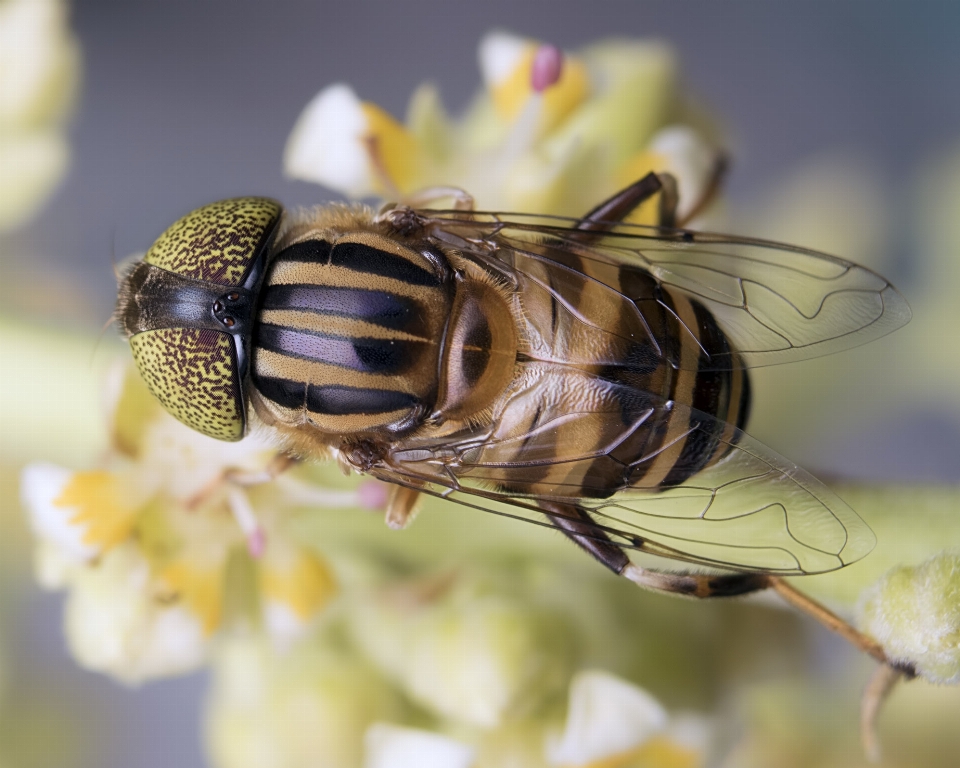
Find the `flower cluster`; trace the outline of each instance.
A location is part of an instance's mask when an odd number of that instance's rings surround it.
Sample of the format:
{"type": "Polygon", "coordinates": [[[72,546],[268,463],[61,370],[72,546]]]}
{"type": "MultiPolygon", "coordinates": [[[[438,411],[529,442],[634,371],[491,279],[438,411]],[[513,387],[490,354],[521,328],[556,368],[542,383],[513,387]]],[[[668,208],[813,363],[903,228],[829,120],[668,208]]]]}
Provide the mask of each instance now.
{"type": "MultiPolygon", "coordinates": [[[[284,159],[285,171],[292,177],[319,183],[353,198],[376,196],[398,199],[425,188],[455,186],[470,192],[480,210],[507,210],[576,216],[649,172],[669,172],[678,180],[680,218],[692,212],[710,182],[719,158],[702,120],[679,97],[676,59],[670,47],[657,42],[606,42],[565,57],[553,47],[498,31],[485,36],[480,45],[479,58],[484,87],[459,122],[448,117],[433,86],[423,85],[412,95],[404,125],[376,105],[361,101],[348,84],[331,85],[320,92],[302,112],[287,143],[284,159]]],[[[653,201],[633,214],[635,223],[655,223],[653,201]]]]}
{"type": "MultiPolygon", "coordinates": [[[[22,490],[37,541],[36,564],[41,583],[67,593],[65,632],[79,663],[129,683],[182,673],[209,663],[213,682],[206,715],[209,752],[220,768],[268,765],[479,768],[521,765],[536,768],[687,768],[707,764],[773,764],[770,755],[798,754],[787,706],[731,705],[756,728],[733,753],[718,735],[735,730],[701,715],[669,711],[660,701],[701,708],[739,683],[741,669],[762,667],[802,646],[794,616],[755,606],[697,606],[639,594],[633,585],[606,573],[559,536],[428,502],[412,527],[390,532],[382,521],[384,489],[375,482],[337,477],[335,468],[298,465],[283,472],[274,449],[255,435],[232,445],[199,436],[163,412],[128,370],[111,378],[109,436],[104,453],[83,472],[37,462],[24,470],[22,490]],[[758,639],[757,625],[777,642],[758,639]]],[[[716,176],[719,160],[708,123],[679,96],[675,57],[667,45],[651,42],[606,42],[569,55],[535,41],[493,32],[479,46],[484,87],[461,119],[449,118],[430,85],[414,92],[404,124],[340,84],[325,89],[308,105],[289,138],[285,159],[287,173],[355,197],[405,197],[425,187],[460,187],[473,195],[479,207],[577,216],[648,171],[669,172],[678,182],[680,218],[695,213],[716,176]]],[[[956,680],[956,559],[941,559],[883,578],[863,601],[863,627],[933,680],[956,680]]],[[[909,491],[913,503],[932,498],[929,521],[957,499],[909,491]]],[[[894,493],[866,493],[862,508],[903,505],[894,493]]],[[[851,606],[864,578],[852,588],[823,588],[838,602],[851,606]]],[[[655,222],[655,199],[633,213],[632,222],[655,222]]],[[[912,554],[929,545],[918,535],[912,554]]]]}
{"type": "Polygon", "coordinates": [[[960,554],[942,553],[927,560],[916,567],[902,566],[890,570],[863,595],[860,607],[861,624],[865,631],[879,640],[892,658],[901,663],[914,665],[922,676],[934,682],[955,684],[960,682],[960,554]]]}
{"type": "Polygon", "coordinates": [[[628,666],[612,646],[621,632],[633,634],[636,626],[619,626],[618,592],[605,588],[608,577],[558,540],[540,563],[485,558],[452,565],[439,556],[451,535],[464,536],[488,552],[499,534],[481,534],[495,521],[442,519],[439,531],[425,518],[400,535],[358,508],[383,505],[382,487],[361,482],[339,489],[326,471],[301,466],[252,486],[239,484],[245,473],[261,476],[275,457],[271,448],[254,438],[235,444],[213,444],[164,413],[130,369],[113,374],[110,448],[95,470],[73,471],[43,462],[26,467],[22,490],[37,539],[37,571],[44,586],[67,591],[66,634],[74,656],[83,665],[129,683],[180,674],[209,662],[215,675],[208,711],[210,747],[218,765],[230,768],[259,765],[267,754],[296,766],[320,758],[336,765],[400,766],[411,750],[431,765],[498,766],[511,759],[542,766],[618,765],[694,766],[702,764],[712,729],[700,715],[669,716],[655,698],[611,673],[577,671],[585,657],[604,657],[615,667],[628,666]],[[569,697],[564,723],[562,698],[569,697]]]}
{"type": "Polygon", "coordinates": [[[292,472],[263,488],[276,452],[253,436],[239,444],[220,444],[183,426],[160,408],[135,373],[117,371],[112,385],[111,448],[95,470],[74,471],[45,463],[30,464],[23,472],[23,494],[37,540],[37,571],[41,583],[51,589],[67,589],[66,630],[73,653],[82,664],[131,682],[187,671],[204,662],[217,631],[231,619],[260,625],[278,643],[289,642],[307,629],[337,590],[331,569],[319,553],[298,543],[289,530],[297,509],[310,505],[362,507],[363,492],[325,490],[305,481],[302,473],[292,472]],[[261,482],[246,488],[233,478],[247,477],[261,482]]]}
{"type": "MultiPolygon", "coordinates": [[[[529,640],[544,640],[564,626],[503,611],[491,616],[490,608],[476,612],[449,603],[445,596],[417,595],[432,624],[402,631],[389,624],[374,626],[383,656],[388,642],[398,643],[393,655],[407,654],[410,670],[389,669],[390,662],[357,651],[370,642],[332,625],[288,654],[278,655],[251,638],[235,637],[217,658],[207,725],[215,761],[226,768],[253,768],[268,756],[281,764],[365,765],[374,768],[399,768],[410,765],[443,768],[497,768],[504,765],[547,766],[694,768],[704,763],[714,736],[711,722],[699,714],[670,715],[649,693],[613,674],[586,669],[560,683],[565,665],[551,649],[535,649],[529,640]],[[551,665],[552,681],[544,677],[544,664],[551,665]]],[[[420,591],[424,585],[393,585],[389,591],[420,591]]],[[[493,602],[511,603],[500,594],[493,602]]]]}

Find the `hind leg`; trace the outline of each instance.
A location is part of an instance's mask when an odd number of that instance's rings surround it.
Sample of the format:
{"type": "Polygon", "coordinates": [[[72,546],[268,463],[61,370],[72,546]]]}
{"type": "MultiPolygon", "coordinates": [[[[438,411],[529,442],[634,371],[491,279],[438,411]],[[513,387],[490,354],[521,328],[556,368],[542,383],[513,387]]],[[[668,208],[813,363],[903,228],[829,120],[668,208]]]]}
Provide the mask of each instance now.
{"type": "MultiPolygon", "coordinates": [[[[731,597],[771,589],[792,606],[812,617],[832,631],[838,633],[856,647],[883,664],[893,666],[880,644],[860,632],[847,622],[779,577],[771,574],[744,572],[720,574],[674,573],[644,568],[631,561],[624,549],[610,538],[600,525],[593,520],[588,511],[575,505],[541,501],[540,505],[551,522],[581,548],[611,570],[643,588],[658,592],[697,598],[731,597]]],[[[644,542],[638,539],[634,544],[639,551],[644,551],[644,542]]],[[[902,668],[903,673],[909,676],[914,671],[902,668]]]]}
{"type": "Polygon", "coordinates": [[[572,505],[541,501],[540,505],[551,522],[581,548],[611,570],[644,588],[656,591],[697,598],[726,597],[747,594],[770,587],[770,577],[764,574],[748,573],[735,573],[715,575],[664,572],[643,568],[632,562],[624,549],[613,541],[583,508],[572,505]]]}

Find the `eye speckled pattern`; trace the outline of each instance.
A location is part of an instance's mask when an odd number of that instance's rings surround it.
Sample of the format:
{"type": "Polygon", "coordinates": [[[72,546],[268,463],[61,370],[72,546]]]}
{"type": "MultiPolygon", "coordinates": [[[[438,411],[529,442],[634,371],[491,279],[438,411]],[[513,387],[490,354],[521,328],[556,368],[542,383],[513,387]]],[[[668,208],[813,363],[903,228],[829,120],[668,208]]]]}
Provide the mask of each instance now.
{"type": "Polygon", "coordinates": [[[145,262],[192,279],[213,282],[227,286],[235,286],[240,284],[255,254],[259,252],[265,238],[271,235],[274,223],[283,210],[280,204],[268,198],[254,197],[242,197],[217,202],[201,207],[181,218],[167,229],[154,244],[144,258],[145,262]]]}
{"type": "Polygon", "coordinates": [[[207,329],[171,328],[149,331],[133,336],[130,341],[135,362],[150,390],[170,413],[187,425],[211,437],[228,441],[235,441],[243,438],[245,417],[232,340],[228,334],[207,329]]]}

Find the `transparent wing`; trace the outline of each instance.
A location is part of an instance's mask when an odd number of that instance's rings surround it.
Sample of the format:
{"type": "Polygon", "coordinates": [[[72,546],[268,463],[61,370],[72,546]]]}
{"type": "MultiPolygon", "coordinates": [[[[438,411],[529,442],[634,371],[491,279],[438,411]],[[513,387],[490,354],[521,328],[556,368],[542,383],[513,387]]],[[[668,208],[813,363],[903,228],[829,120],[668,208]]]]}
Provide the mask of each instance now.
{"type": "MultiPolygon", "coordinates": [[[[549,441],[549,423],[541,433],[528,436],[529,447],[514,461],[516,435],[497,440],[484,435],[445,443],[400,445],[386,464],[371,471],[381,479],[409,486],[465,505],[551,527],[538,506],[539,501],[561,502],[587,510],[596,522],[597,537],[607,536],[622,547],[701,564],[742,570],[801,575],[835,570],[864,557],[876,541],[867,525],[838,497],[808,473],[741,432],[708,415],[679,405],[655,402],[645,418],[655,421],[667,408],[684,419],[688,430],[676,438],[719,440],[726,456],[680,485],[646,487],[635,479],[668,445],[653,452],[623,453],[619,450],[644,424],[643,417],[610,431],[610,439],[599,449],[584,451],[568,443],[559,453],[538,444],[538,435],[549,441]],[[619,490],[604,498],[596,498],[583,478],[607,476],[612,472],[621,474],[619,490]],[[544,488],[544,471],[557,470],[548,487],[544,488]]],[[[578,418],[591,430],[598,414],[586,411],[565,416],[564,428],[575,427],[578,418]]]]}
{"type": "MultiPolygon", "coordinates": [[[[695,364],[702,370],[764,366],[829,354],[876,339],[906,324],[912,315],[904,298],[885,278],[852,262],[807,249],[760,240],[698,232],[619,224],[601,236],[575,229],[576,220],[518,214],[474,213],[425,211],[420,213],[434,237],[490,264],[501,263],[508,274],[512,269],[531,274],[548,267],[558,276],[550,288],[559,293],[579,275],[594,289],[607,289],[610,299],[630,302],[643,314],[644,302],[659,301],[669,311],[663,300],[629,287],[638,273],[649,275],[658,285],[695,300],[717,321],[726,339],[702,338],[688,323],[688,332],[702,348],[704,357],[695,364]]],[[[576,297],[567,293],[561,297],[569,305],[576,297]]]]}

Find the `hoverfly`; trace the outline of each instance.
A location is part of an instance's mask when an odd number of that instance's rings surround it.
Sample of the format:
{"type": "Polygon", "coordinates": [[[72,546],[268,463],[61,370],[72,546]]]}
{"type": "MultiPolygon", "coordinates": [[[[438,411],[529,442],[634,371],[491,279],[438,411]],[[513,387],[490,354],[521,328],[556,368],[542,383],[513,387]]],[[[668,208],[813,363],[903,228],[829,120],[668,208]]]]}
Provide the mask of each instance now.
{"type": "Polygon", "coordinates": [[[909,321],[909,306],[888,280],[863,267],[808,249],[743,238],[623,223],[633,209],[662,189],[661,178],[652,173],[577,219],[475,212],[465,193],[452,211],[397,204],[375,213],[364,207],[329,206],[291,215],[265,198],[237,198],[202,207],[173,224],[122,278],[116,315],[144,379],[169,412],[188,425],[217,439],[238,440],[252,428],[270,430],[284,450],[297,457],[335,457],[345,466],[394,484],[387,519],[402,525],[420,492],[487,509],[499,501],[498,513],[555,527],[614,572],[650,588],[699,596],[740,594],[764,588],[770,576],[820,573],[842,567],[867,554],[875,539],[866,524],[822,483],[743,433],[750,404],[749,368],[832,353],[880,337],[909,321]],[[725,575],[675,574],[643,568],[629,559],[634,550],[730,571],[725,575]]]}

